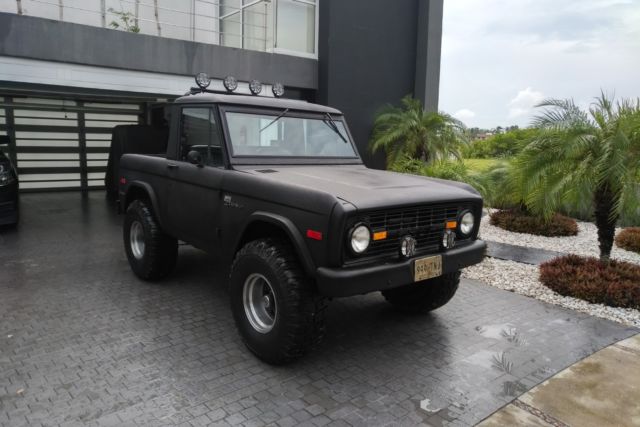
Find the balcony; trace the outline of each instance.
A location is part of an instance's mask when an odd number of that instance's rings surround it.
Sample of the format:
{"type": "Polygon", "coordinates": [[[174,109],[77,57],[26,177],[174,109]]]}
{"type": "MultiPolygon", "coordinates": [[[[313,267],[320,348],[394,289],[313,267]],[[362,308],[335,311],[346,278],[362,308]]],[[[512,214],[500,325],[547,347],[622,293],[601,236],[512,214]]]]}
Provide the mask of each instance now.
{"type": "Polygon", "coordinates": [[[318,0],[14,0],[0,1],[0,12],[15,13],[21,15],[37,17],[122,31],[265,52],[279,53],[317,59],[318,0]]]}

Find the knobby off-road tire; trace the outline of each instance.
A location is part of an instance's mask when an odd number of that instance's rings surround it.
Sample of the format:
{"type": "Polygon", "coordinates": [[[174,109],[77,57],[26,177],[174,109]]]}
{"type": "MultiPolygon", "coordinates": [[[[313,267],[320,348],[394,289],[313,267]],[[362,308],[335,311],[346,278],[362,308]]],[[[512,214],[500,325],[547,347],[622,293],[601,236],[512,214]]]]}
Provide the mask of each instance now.
{"type": "Polygon", "coordinates": [[[144,280],[157,280],[165,277],[172,272],[176,265],[178,248],[177,240],[163,232],[153,215],[150,205],[146,201],[136,200],[128,206],[124,222],[123,235],[126,254],[132,269],[137,276],[144,280]]]}
{"type": "Polygon", "coordinates": [[[410,313],[425,313],[441,307],[451,300],[457,291],[460,279],[460,271],[434,278],[422,281],[396,288],[384,291],[382,293],[386,300],[399,310],[410,313]]]}
{"type": "Polygon", "coordinates": [[[235,321],[244,342],[248,349],[265,362],[276,365],[289,362],[302,356],[320,343],[324,335],[325,325],[326,298],[319,296],[302,270],[297,259],[288,243],[274,239],[260,239],[248,243],[237,253],[231,268],[230,279],[230,302],[235,321]]]}

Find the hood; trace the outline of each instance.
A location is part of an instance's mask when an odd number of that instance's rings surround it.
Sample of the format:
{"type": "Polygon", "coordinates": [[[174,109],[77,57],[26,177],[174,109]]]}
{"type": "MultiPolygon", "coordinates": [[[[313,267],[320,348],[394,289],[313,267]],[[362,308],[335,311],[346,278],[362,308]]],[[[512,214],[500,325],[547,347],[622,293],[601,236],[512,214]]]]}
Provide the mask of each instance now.
{"type": "Polygon", "coordinates": [[[463,183],[379,170],[369,169],[362,165],[329,165],[280,166],[270,165],[268,166],[237,166],[236,169],[248,173],[258,175],[265,179],[273,180],[308,188],[309,190],[322,191],[350,203],[360,210],[379,208],[383,206],[397,206],[454,201],[478,201],[482,199],[475,189],[463,183]]]}

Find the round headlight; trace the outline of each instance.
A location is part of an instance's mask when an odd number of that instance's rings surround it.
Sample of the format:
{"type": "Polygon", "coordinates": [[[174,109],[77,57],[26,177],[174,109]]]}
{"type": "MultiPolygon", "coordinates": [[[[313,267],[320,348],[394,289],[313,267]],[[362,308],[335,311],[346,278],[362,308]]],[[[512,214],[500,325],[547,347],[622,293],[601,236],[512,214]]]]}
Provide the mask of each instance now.
{"type": "Polygon", "coordinates": [[[206,73],[198,73],[195,78],[197,84],[201,89],[205,89],[210,85],[211,81],[209,77],[206,73]]]}
{"type": "Polygon", "coordinates": [[[224,86],[227,91],[232,92],[236,90],[238,86],[238,83],[236,78],[232,76],[228,76],[224,78],[223,83],[224,86]]]}
{"type": "Polygon", "coordinates": [[[285,91],[282,83],[274,83],[272,86],[272,92],[274,96],[278,98],[283,96],[285,91]]]}
{"type": "Polygon", "coordinates": [[[256,80],[251,80],[249,84],[249,88],[252,94],[255,95],[259,95],[262,90],[262,85],[260,81],[256,80]]]}
{"type": "Polygon", "coordinates": [[[370,243],[371,235],[369,228],[362,224],[356,226],[351,233],[350,240],[350,245],[353,252],[357,254],[361,254],[366,251],[370,243]]]}
{"type": "Polygon", "coordinates": [[[473,214],[470,212],[466,212],[462,217],[460,221],[460,227],[459,227],[461,234],[465,236],[469,236],[471,233],[474,227],[475,222],[475,218],[473,214]]]}

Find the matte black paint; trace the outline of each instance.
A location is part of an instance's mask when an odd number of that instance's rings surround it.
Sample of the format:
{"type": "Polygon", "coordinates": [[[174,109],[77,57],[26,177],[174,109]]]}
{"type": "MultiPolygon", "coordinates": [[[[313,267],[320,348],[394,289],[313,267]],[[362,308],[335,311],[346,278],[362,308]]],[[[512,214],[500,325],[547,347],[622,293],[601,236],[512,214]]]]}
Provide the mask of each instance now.
{"type": "MultiPolygon", "coordinates": [[[[120,188],[121,212],[136,197],[147,194],[152,203],[156,216],[166,233],[220,257],[228,266],[244,239],[245,232],[255,223],[278,227],[294,246],[306,273],[316,280],[320,292],[326,295],[343,296],[400,286],[411,282],[406,261],[391,261],[380,271],[364,261],[358,267],[342,268],[342,259],[349,220],[365,211],[455,201],[471,202],[480,210],[482,203],[480,195],[467,184],[367,169],[363,164],[303,164],[291,165],[292,158],[279,159],[280,164],[269,164],[270,173],[261,173],[265,165],[235,165],[225,156],[225,168],[201,167],[174,159],[178,144],[179,114],[173,113],[167,159],[155,156],[127,154],[121,158],[121,174],[128,182],[120,188]],[[322,240],[305,238],[308,229],[322,233],[322,240]],[[362,276],[367,279],[359,279],[350,287],[349,280],[362,276]],[[338,291],[334,280],[345,285],[338,291]]],[[[454,251],[443,253],[445,266],[451,271],[479,262],[484,254],[485,243],[475,240],[454,251]]],[[[317,114],[328,107],[294,101],[280,100],[259,101],[249,96],[247,107],[270,109],[293,104],[298,109],[308,108],[308,114],[317,114]]],[[[202,95],[200,101],[223,102],[229,97],[202,95]]],[[[195,97],[187,96],[177,101],[173,108],[179,109],[195,97]]],[[[222,152],[227,152],[229,143],[225,136],[222,152]]],[[[225,123],[220,115],[218,122],[225,123]]]]}
{"type": "Polygon", "coordinates": [[[0,186],[0,225],[14,224],[18,222],[19,216],[19,187],[17,171],[10,159],[5,155],[0,145],[0,165],[1,165],[9,169],[11,174],[15,179],[13,183],[4,186],[0,186]]]}

